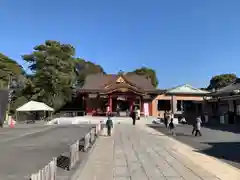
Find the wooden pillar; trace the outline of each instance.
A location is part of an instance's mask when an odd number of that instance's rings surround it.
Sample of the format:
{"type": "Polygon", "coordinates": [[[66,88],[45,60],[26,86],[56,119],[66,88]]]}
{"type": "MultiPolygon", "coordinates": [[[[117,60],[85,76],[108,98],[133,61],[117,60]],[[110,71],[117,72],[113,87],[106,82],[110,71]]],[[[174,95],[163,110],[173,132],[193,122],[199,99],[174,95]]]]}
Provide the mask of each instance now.
{"type": "Polygon", "coordinates": [[[176,111],[177,106],[176,108],[177,102],[176,97],[172,95],[171,98],[171,111],[173,115],[176,111]]]}
{"type": "Polygon", "coordinates": [[[144,112],[144,101],[142,97],[140,97],[140,112],[144,112]]]}
{"type": "Polygon", "coordinates": [[[152,110],[153,112],[152,103],[151,101],[147,104],[149,104],[149,116],[152,116],[152,110]]]}

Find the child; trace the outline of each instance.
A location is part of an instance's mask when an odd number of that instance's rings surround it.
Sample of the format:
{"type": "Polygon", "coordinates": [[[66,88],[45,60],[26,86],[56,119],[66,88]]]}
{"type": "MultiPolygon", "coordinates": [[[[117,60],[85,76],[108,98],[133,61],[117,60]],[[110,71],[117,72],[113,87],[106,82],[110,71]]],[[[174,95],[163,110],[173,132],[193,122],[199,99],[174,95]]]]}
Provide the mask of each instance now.
{"type": "Polygon", "coordinates": [[[174,137],[175,135],[175,126],[173,122],[173,118],[171,118],[171,120],[169,124],[169,125],[170,134],[171,132],[174,137]]]}
{"type": "Polygon", "coordinates": [[[107,119],[106,124],[108,136],[111,136],[111,130],[113,127],[113,122],[110,116],[108,116],[108,121],[107,119]]]}

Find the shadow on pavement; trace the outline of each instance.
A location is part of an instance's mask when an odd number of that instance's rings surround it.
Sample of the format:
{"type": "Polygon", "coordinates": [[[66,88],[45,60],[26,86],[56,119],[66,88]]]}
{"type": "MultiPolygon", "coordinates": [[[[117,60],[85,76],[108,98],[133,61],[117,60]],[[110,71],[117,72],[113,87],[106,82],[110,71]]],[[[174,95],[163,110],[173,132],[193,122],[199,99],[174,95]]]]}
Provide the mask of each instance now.
{"type": "MultiPolygon", "coordinates": [[[[203,134],[203,137],[195,137],[191,134],[192,128],[191,126],[182,126],[176,129],[176,136],[172,136],[164,125],[154,124],[155,125],[149,124],[148,126],[164,134],[192,147],[198,152],[217,158],[224,161],[229,164],[236,167],[236,168],[240,168],[240,142],[230,139],[230,137],[229,137],[223,140],[227,141],[225,142],[220,142],[224,139],[222,139],[217,135],[221,135],[219,133],[217,134],[213,134],[211,133],[216,133],[216,131],[211,132],[207,132],[205,128],[205,134],[203,134]]],[[[222,136],[224,136],[224,132],[221,132],[222,136]]],[[[212,129],[208,129],[208,131],[210,130],[212,129]]]]}
{"type": "Polygon", "coordinates": [[[236,167],[240,168],[240,164],[239,166],[240,160],[240,142],[206,142],[203,144],[207,144],[211,146],[212,147],[202,150],[197,151],[213,157],[220,159],[225,160],[230,164],[236,167]]]}
{"type": "Polygon", "coordinates": [[[239,125],[233,124],[235,125],[204,125],[203,127],[214,130],[216,130],[230,132],[238,134],[240,134],[240,125],[239,125]]]}
{"type": "MultiPolygon", "coordinates": [[[[161,135],[164,136],[171,135],[171,134],[166,127],[160,124],[161,125],[155,124],[148,124],[147,126],[163,133],[165,135],[161,135]]],[[[177,132],[176,130],[176,136],[180,136],[191,137],[193,136],[190,134],[183,133],[181,132],[177,132]]],[[[160,134],[159,136],[161,136],[160,134]]]]}

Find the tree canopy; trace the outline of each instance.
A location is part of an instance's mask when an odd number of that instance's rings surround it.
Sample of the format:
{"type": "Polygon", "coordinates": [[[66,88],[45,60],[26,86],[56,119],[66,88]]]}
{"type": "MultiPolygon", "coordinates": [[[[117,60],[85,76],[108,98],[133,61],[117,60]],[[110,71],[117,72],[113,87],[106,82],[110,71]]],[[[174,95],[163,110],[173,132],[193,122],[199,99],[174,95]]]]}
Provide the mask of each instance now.
{"type": "Polygon", "coordinates": [[[104,70],[101,66],[80,58],[75,58],[75,48],[69,44],[63,44],[57,41],[47,40],[42,44],[35,46],[31,52],[22,56],[23,60],[29,64],[29,68],[32,73],[27,75],[22,68],[17,62],[2,54],[0,54],[0,88],[7,88],[10,76],[11,78],[11,88],[12,92],[11,105],[12,110],[14,110],[19,106],[30,100],[34,100],[43,102],[57,109],[64,105],[67,101],[71,100],[74,93],[75,88],[83,85],[85,78],[88,74],[101,73],[105,74],[104,70]]]}
{"type": "Polygon", "coordinates": [[[79,86],[81,87],[84,83],[84,81],[87,75],[94,74],[103,73],[101,74],[106,74],[104,70],[101,66],[89,61],[87,61],[81,58],[75,58],[74,60],[77,71],[77,84],[78,88],[79,86]]]}
{"type": "Polygon", "coordinates": [[[152,68],[143,67],[141,68],[136,69],[133,71],[129,73],[134,73],[138,75],[143,76],[148,79],[150,79],[153,86],[156,87],[158,86],[158,81],[155,70],[151,69],[152,68]]]}
{"type": "Polygon", "coordinates": [[[213,89],[217,89],[216,90],[226,86],[232,83],[236,80],[237,77],[235,73],[234,75],[233,73],[231,74],[223,74],[217,75],[211,78],[210,83],[207,89],[209,90],[213,89]]]}
{"type": "Polygon", "coordinates": [[[23,77],[24,73],[24,71],[20,65],[15,61],[1,53],[0,54],[0,88],[6,88],[8,84],[9,79],[9,75],[12,75],[12,78],[15,79],[19,79],[23,77]]]}
{"type": "Polygon", "coordinates": [[[0,54],[0,88],[8,88],[8,85],[10,85],[11,91],[10,90],[11,106],[12,110],[16,109],[16,107],[27,101],[22,96],[22,91],[27,81],[24,70],[23,69],[17,62],[12,59],[1,53],[0,54]]]}
{"type": "Polygon", "coordinates": [[[43,44],[35,46],[33,52],[22,56],[24,60],[30,64],[29,68],[31,69],[34,74],[33,75],[31,81],[33,82],[30,85],[29,89],[32,94],[31,99],[38,101],[42,101],[55,108],[59,108],[61,106],[67,101],[71,99],[72,93],[72,89],[73,85],[76,81],[75,63],[73,61],[75,53],[75,49],[69,44],[61,44],[60,42],[48,40],[43,44]]]}

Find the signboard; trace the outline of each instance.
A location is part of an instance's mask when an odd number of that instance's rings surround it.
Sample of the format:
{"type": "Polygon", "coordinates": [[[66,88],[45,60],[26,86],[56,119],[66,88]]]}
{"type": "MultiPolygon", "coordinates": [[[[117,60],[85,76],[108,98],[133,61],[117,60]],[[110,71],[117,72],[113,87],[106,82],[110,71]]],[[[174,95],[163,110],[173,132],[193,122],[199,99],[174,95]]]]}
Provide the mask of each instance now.
{"type": "Polygon", "coordinates": [[[88,97],[91,98],[97,98],[98,94],[89,94],[88,97]]]}
{"type": "Polygon", "coordinates": [[[119,96],[118,95],[117,100],[122,100],[123,101],[127,100],[126,96],[119,96]]]}
{"type": "Polygon", "coordinates": [[[100,95],[100,98],[108,98],[108,96],[106,95],[100,95]]]}

